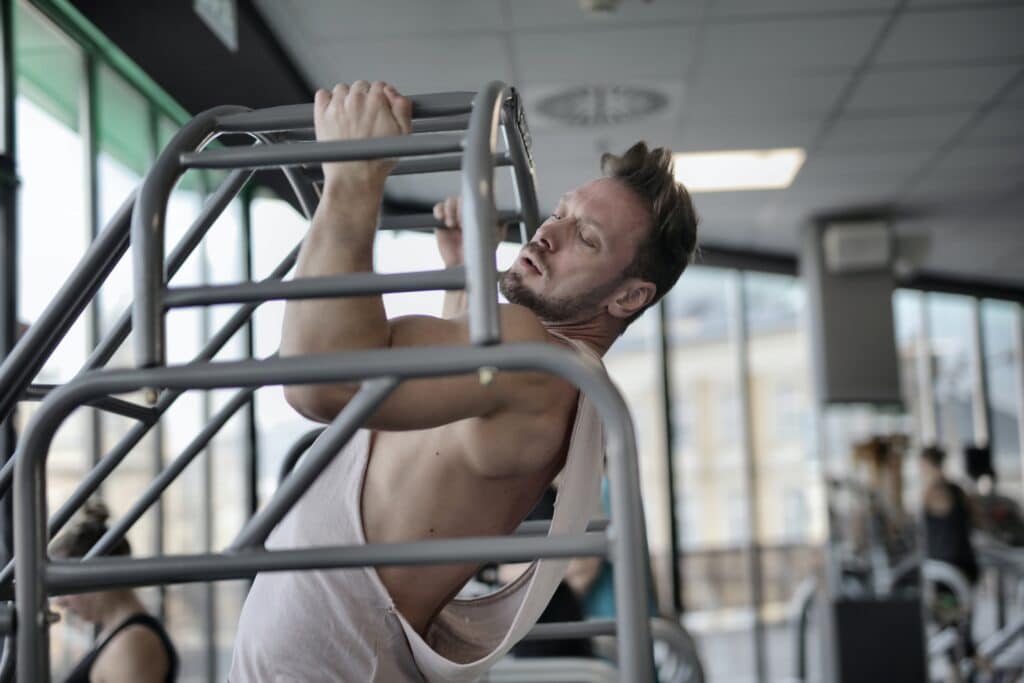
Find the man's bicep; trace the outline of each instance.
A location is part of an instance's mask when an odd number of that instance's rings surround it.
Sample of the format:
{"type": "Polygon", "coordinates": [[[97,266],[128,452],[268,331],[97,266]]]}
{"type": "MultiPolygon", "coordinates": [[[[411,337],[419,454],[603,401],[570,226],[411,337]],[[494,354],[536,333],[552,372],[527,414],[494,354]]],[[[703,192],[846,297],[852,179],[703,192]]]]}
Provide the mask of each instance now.
{"type": "MultiPolygon", "coordinates": [[[[404,381],[383,404],[369,422],[371,428],[390,430],[425,429],[469,418],[491,416],[503,410],[528,410],[547,393],[547,386],[556,379],[542,373],[510,371],[497,373],[489,383],[482,383],[479,374],[475,371],[466,374],[404,381]]],[[[422,348],[425,353],[432,347],[468,345],[468,328],[464,319],[449,320],[424,316],[409,316],[392,320],[390,346],[394,348],[422,348]]],[[[517,320],[503,319],[503,334],[512,341],[538,340],[542,338],[536,330],[522,329],[517,320]]]]}

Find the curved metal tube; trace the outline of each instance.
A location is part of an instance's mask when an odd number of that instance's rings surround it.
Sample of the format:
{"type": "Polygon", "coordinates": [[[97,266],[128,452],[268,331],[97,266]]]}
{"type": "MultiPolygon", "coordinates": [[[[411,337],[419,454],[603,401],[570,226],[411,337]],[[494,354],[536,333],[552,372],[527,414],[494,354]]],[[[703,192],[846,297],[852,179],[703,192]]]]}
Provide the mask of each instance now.
{"type": "Polygon", "coordinates": [[[48,678],[48,635],[46,627],[45,542],[45,463],[56,428],[78,404],[95,395],[130,392],[141,387],[165,387],[169,389],[207,389],[289,383],[315,383],[366,379],[380,376],[427,377],[471,372],[483,366],[511,370],[540,370],[559,375],[587,394],[597,409],[608,436],[607,449],[611,466],[612,511],[617,533],[610,534],[616,565],[616,601],[623,635],[622,665],[630,680],[653,680],[646,601],[629,599],[643,580],[638,473],[632,423],[621,395],[600,368],[566,349],[540,343],[480,347],[433,347],[425,358],[423,349],[398,349],[267,360],[205,363],[141,370],[107,370],[88,373],[51,393],[33,416],[23,439],[24,456],[18,460],[15,473],[15,539],[17,570],[16,595],[17,600],[19,680],[44,683],[48,678]]]}
{"type": "Polygon", "coordinates": [[[166,360],[165,324],[162,303],[162,295],[166,282],[164,270],[164,239],[167,204],[171,191],[184,170],[179,161],[180,152],[195,150],[216,133],[217,117],[247,111],[243,106],[220,106],[200,114],[178,131],[162,152],[144,180],[138,194],[131,224],[131,242],[133,249],[133,290],[136,296],[132,309],[132,321],[135,334],[135,357],[137,366],[144,367],[164,364],[166,360]]]}
{"type": "Polygon", "coordinates": [[[16,658],[16,638],[13,636],[7,636],[3,638],[2,651],[2,655],[0,655],[0,683],[8,683],[14,679],[16,658]]]}
{"type": "Polygon", "coordinates": [[[517,92],[512,88],[512,95],[505,103],[502,110],[502,131],[513,166],[513,181],[518,201],[518,210],[522,217],[521,228],[521,240],[524,245],[530,240],[540,224],[540,218],[536,188],[536,175],[531,153],[529,133],[521,100],[517,92]]]}
{"type": "Polygon", "coordinates": [[[467,286],[470,343],[477,345],[497,344],[501,339],[499,313],[495,287],[497,276],[495,261],[495,227],[498,223],[494,194],[494,156],[497,151],[497,131],[502,103],[509,89],[504,83],[493,81],[480,90],[475,98],[463,154],[461,191],[464,225],[463,233],[467,286]]]}
{"type": "Polygon", "coordinates": [[[323,432],[325,428],[315,428],[305,433],[290,447],[283,460],[279,472],[278,481],[279,486],[291,472],[300,458],[309,448],[312,444],[323,432]]]}

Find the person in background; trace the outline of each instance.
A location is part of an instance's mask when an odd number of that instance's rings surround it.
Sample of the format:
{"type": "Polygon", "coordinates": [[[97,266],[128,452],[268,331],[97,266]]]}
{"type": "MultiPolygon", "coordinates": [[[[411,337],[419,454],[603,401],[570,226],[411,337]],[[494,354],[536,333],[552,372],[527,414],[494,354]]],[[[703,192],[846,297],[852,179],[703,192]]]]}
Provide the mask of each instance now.
{"type": "MultiPolygon", "coordinates": [[[[961,487],[947,479],[943,471],[945,451],[938,446],[928,446],[921,451],[922,497],[927,557],[947,563],[957,568],[972,587],[976,584],[980,573],[975,553],[970,538],[974,516],[970,499],[961,487]]],[[[941,626],[955,626],[959,629],[963,646],[962,656],[973,658],[976,654],[972,631],[971,611],[958,603],[954,593],[940,585],[936,588],[935,603],[932,607],[933,616],[941,626]]]]}
{"type": "MultiPolygon", "coordinates": [[[[176,680],[178,669],[178,657],[172,642],[160,622],[150,615],[131,588],[100,592],[61,596],[55,599],[57,606],[94,625],[98,632],[94,646],[65,679],[65,683],[162,683],[176,680]]],[[[50,547],[50,556],[60,559],[80,558],[86,554],[107,530],[108,511],[100,501],[90,500],[67,529],[55,538],[50,547]]],[[[131,553],[127,539],[123,539],[108,554],[125,557],[131,553]]]]}

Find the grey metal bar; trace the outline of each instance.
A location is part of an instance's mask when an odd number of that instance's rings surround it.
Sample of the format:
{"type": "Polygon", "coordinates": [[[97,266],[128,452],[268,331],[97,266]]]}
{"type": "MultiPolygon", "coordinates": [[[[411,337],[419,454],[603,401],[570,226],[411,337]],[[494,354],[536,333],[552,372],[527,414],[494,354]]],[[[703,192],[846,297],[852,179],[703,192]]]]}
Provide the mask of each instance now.
{"type": "Polygon", "coordinates": [[[14,633],[15,629],[15,613],[14,606],[9,603],[0,605],[0,635],[6,636],[14,633]]]}
{"type": "Polygon", "coordinates": [[[517,92],[513,88],[512,95],[506,102],[502,110],[502,130],[509,156],[513,163],[513,180],[518,202],[519,211],[523,217],[521,225],[521,239],[524,244],[530,240],[540,224],[540,216],[536,191],[536,177],[530,147],[529,133],[521,100],[517,92]]]}
{"type": "MultiPolygon", "coordinates": [[[[229,114],[218,117],[215,127],[222,132],[273,132],[311,127],[313,122],[313,103],[304,103],[266,108],[238,114],[229,114]]],[[[455,116],[467,114],[471,109],[475,93],[465,91],[408,96],[412,104],[413,119],[455,116]]]]}
{"type": "Polygon", "coordinates": [[[164,304],[168,309],[172,308],[246,302],[311,298],[333,298],[343,296],[362,296],[386,293],[434,290],[459,290],[465,288],[465,269],[459,265],[448,269],[407,273],[355,273],[333,276],[305,277],[288,281],[275,280],[252,283],[169,288],[164,296],[164,304]]]}
{"type": "Polygon", "coordinates": [[[754,656],[757,683],[766,683],[768,674],[764,622],[761,611],[764,603],[763,571],[759,541],[759,524],[760,518],[758,508],[759,495],[758,470],[755,456],[753,410],[750,392],[750,368],[747,323],[747,304],[744,273],[735,271],[729,281],[730,326],[734,340],[734,365],[739,392],[739,422],[746,488],[747,515],[749,530],[748,551],[753,619],[754,656]]]}
{"type": "Polygon", "coordinates": [[[617,635],[617,623],[611,619],[602,619],[600,620],[590,620],[575,622],[555,622],[537,623],[522,640],[558,640],[572,638],[587,638],[605,635],[617,635]]]}
{"type": "MultiPolygon", "coordinates": [[[[180,269],[217,218],[251,177],[252,173],[247,171],[234,171],[226,178],[218,189],[205,202],[199,215],[172,250],[165,267],[166,276],[169,281],[180,269]]],[[[105,337],[89,356],[83,366],[83,370],[91,370],[105,365],[128,336],[131,328],[131,316],[132,310],[130,305],[112,327],[105,337]]]]}
{"type": "Polygon", "coordinates": [[[178,131],[161,154],[147,175],[139,191],[131,226],[131,242],[133,246],[133,289],[136,298],[133,307],[133,327],[135,334],[135,363],[142,367],[162,364],[166,358],[164,310],[161,303],[165,281],[164,270],[164,239],[167,204],[172,188],[184,170],[178,162],[178,155],[181,150],[200,148],[212,135],[218,117],[246,110],[235,106],[223,106],[214,108],[200,114],[178,131]]]}
{"type": "MultiPolygon", "coordinates": [[[[1014,386],[1016,393],[1016,407],[1015,414],[1018,425],[1024,425],[1024,308],[1019,304],[1014,305],[1013,359],[1015,369],[1014,386]]],[[[1020,461],[1020,468],[1022,480],[1018,484],[1024,484],[1024,429],[1018,428],[1018,450],[1020,461]]]]}
{"type": "MultiPolygon", "coordinates": [[[[611,474],[612,513],[616,523],[611,545],[614,550],[616,602],[623,635],[622,662],[629,680],[649,680],[653,676],[646,600],[631,599],[635,587],[645,587],[647,579],[643,562],[643,528],[633,430],[624,401],[606,376],[569,350],[542,343],[517,343],[491,347],[471,346],[376,350],[268,360],[207,363],[137,370],[111,370],[90,372],[53,392],[32,417],[23,437],[24,457],[18,458],[15,473],[15,528],[17,574],[21,578],[15,583],[19,624],[44,624],[46,588],[41,578],[45,564],[45,520],[46,498],[43,467],[56,427],[74,407],[92,396],[132,391],[142,387],[205,389],[287,383],[307,384],[391,376],[410,378],[462,374],[484,366],[505,370],[535,370],[551,372],[571,381],[590,397],[604,423],[611,474]]],[[[18,644],[19,672],[22,681],[45,681],[48,636],[44,629],[25,628],[18,644]]],[[[216,559],[195,568],[196,575],[208,580],[224,576],[215,572],[216,559]]],[[[153,573],[155,578],[172,578],[179,574],[153,573]]],[[[166,558],[156,563],[177,563],[177,558],[166,558]]],[[[453,556],[465,561],[467,554],[453,556]]],[[[130,570],[121,577],[133,576],[130,570]]]]}
{"type": "MultiPolygon", "coordinates": [[[[382,215],[378,230],[405,230],[428,229],[443,229],[447,227],[431,213],[420,213],[416,214],[394,214],[382,215]]],[[[515,211],[498,211],[498,224],[506,224],[521,222],[521,215],[515,211]]]]}
{"type": "Polygon", "coordinates": [[[134,191],[119,208],[102,232],[90,245],[82,259],[36,321],[31,325],[0,366],[0,419],[9,417],[21,394],[45,363],[53,351],[87,305],[128,247],[129,224],[135,197],[134,191]]]}
{"type": "Polygon", "coordinates": [[[991,446],[991,432],[987,368],[984,345],[984,331],[982,322],[981,303],[977,298],[971,298],[970,303],[971,327],[969,336],[971,346],[969,355],[970,361],[972,422],[973,428],[973,443],[979,446],[991,446]]]}
{"type": "Polygon", "coordinates": [[[497,220],[494,198],[494,175],[493,156],[496,151],[496,135],[503,99],[508,89],[503,83],[495,81],[487,84],[478,94],[475,100],[465,146],[461,189],[465,262],[467,270],[467,294],[471,343],[478,345],[494,344],[500,341],[500,324],[495,285],[496,278],[494,232],[497,220]]]}
{"type": "MultiPolygon", "coordinates": [[[[207,205],[186,236],[182,238],[168,262],[168,277],[173,276],[185,261],[189,252],[202,237],[196,233],[209,228],[214,219],[204,217],[212,214],[223,199],[221,189],[225,196],[236,185],[240,188],[248,177],[247,173],[239,172],[229,177],[207,205]]],[[[91,354],[79,375],[106,363],[129,333],[131,325],[131,308],[122,316],[101,345],[91,354]]],[[[246,304],[237,311],[197,357],[197,361],[211,359],[237,330],[245,323],[257,304],[246,304]]],[[[105,471],[104,478],[123,459],[134,445],[147,433],[133,428],[97,466],[105,471]]],[[[92,480],[87,476],[69,500],[78,500],[77,504],[67,512],[67,516],[58,525],[58,530],[96,488],[98,481],[91,489],[85,485],[92,480]],[[77,498],[78,492],[85,493],[85,497],[77,498]]],[[[281,279],[293,267],[300,247],[296,246],[266,280],[281,279]]],[[[0,495],[7,490],[13,475],[15,460],[13,456],[0,470],[0,495]]],[[[160,400],[154,409],[158,418],[170,403],[162,408],[160,400]]],[[[10,575],[6,570],[0,573],[0,584],[10,575]]],[[[59,511],[55,519],[64,517],[59,511]]],[[[177,398],[180,392],[171,398],[170,402],[177,398]]]]}
{"type": "MultiPolygon", "coordinates": [[[[79,483],[75,490],[49,521],[49,538],[53,537],[96,490],[101,483],[148,432],[149,425],[139,424],[130,429],[115,446],[79,483]]],[[[257,304],[246,304],[239,309],[207,344],[195,360],[202,361],[212,359],[223,346],[248,319],[257,304]]],[[[185,390],[169,390],[163,392],[153,410],[157,416],[162,415],[185,390]]],[[[291,268],[297,257],[299,247],[297,245],[271,274],[268,279],[283,277],[291,268]]],[[[0,476],[0,491],[4,490],[13,472],[16,458],[12,458],[0,476]]],[[[0,586],[8,582],[13,575],[15,564],[12,559],[0,573],[0,586]]]]}
{"type": "Polygon", "coordinates": [[[520,562],[541,558],[562,558],[588,556],[604,556],[609,544],[603,534],[573,534],[538,538],[524,537],[490,537],[447,539],[398,543],[340,546],[278,551],[252,550],[235,554],[178,555],[165,558],[100,558],[80,562],[66,561],[49,563],[46,568],[46,584],[54,595],[111,589],[116,587],[248,578],[259,572],[375,566],[398,566],[418,564],[444,564],[494,560],[500,562],[520,562]]]}
{"type": "MultiPolygon", "coordinates": [[[[518,535],[543,535],[549,532],[551,520],[528,520],[521,523],[515,532],[518,535]]],[[[589,521],[586,528],[586,532],[592,532],[603,531],[609,527],[609,519],[596,518],[589,521]]]]}
{"type": "MultiPolygon", "coordinates": [[[[401,159],[390,172],[390,176],[413,175],[440,172],[457,171],[462,169],[462,155],[452,154],[417,158],[401,159]]],[[[323,183],[323,174],[320,165],[303,167],[303,173],[314,182],[323,183]]],[[[494,166],[501,167],[513,165],[513,159],[506,153],[499,153],[494,155],[494,166]]]]}
{"type": "Polygon", "coordinates": [[[14,636],[8,636],[3,639],[3,651],[0,657],[0,683],[6,683],[14,679],[15,669],[16,641],[14,636]]]}
{"type": "Polygon", "coordinates": [[[388,377],[380,379],[367,380],[312,446],[306,458],[279,487],[269,502],[249,520],[233,541],[228,550],[236,552],[262,545],[269,534],[346,444],[361,425],[368,419],[399,384],[396,378],[388,377]]]}
{"type": "Polygon", "coordinates": [[[301,457],[309,448],[316,439],[324,432],[324,428],[315,428],[307,432],[298,439],[289,449],[282,461],[278,476],[278,486],[290,474],[301,457]]]}
{"type": "MultiPolygon", "coordinates": [[[[100,397],[89,401],[88,405],[96,407],[105,411],[149,423],[155,422],[157,418],[151,407],[145,406],[113,397],[100,397]]],[[[33,384],[26,389],[22,396],[22,400],[40,401],[58,385],[47,385],[33,384]]]]}
{"type": "Polygon", "coordinates": [[[89,551],[83,557],[89,559],[107,554],[125,535],[131,527],[160,497],[163,492],[206,447],[216,434],[239,409],[246,404],[254,392],[255,388],[247,388],[239,391],[205,424],[203,428],[174,460],[158,474],[125,515],[112,525],[89,551]]]}
{"type": "Polygon", "coordinates": [[[396,136],[321,142],[302,142],[215,149],[197,152],[182,152],[179,159],[181,166],[185,168],[253,169],[272,168],[315,163],[454,153],[462,150],[463,136],[456,134],[433,133],[433,134],[396,136]]]}

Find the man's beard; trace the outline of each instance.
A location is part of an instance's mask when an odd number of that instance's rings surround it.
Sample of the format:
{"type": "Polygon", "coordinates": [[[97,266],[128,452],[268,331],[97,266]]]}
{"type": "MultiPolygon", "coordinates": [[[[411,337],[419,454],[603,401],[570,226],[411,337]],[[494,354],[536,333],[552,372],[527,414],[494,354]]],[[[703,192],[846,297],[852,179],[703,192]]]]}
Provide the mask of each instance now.
{"type": "Polygon", "coordinates": [[[509,270],[502,274],[499,283],[499,288],[502,294],[510,303],[520,305],[531,310],[542,320],[549,322],[563,322],[577,320],[595,315],[598,304],[617,286],[619,282],[613,282],[575,298],[557,297],[543,298],[524,285],[522,274],[509,270]]]}

